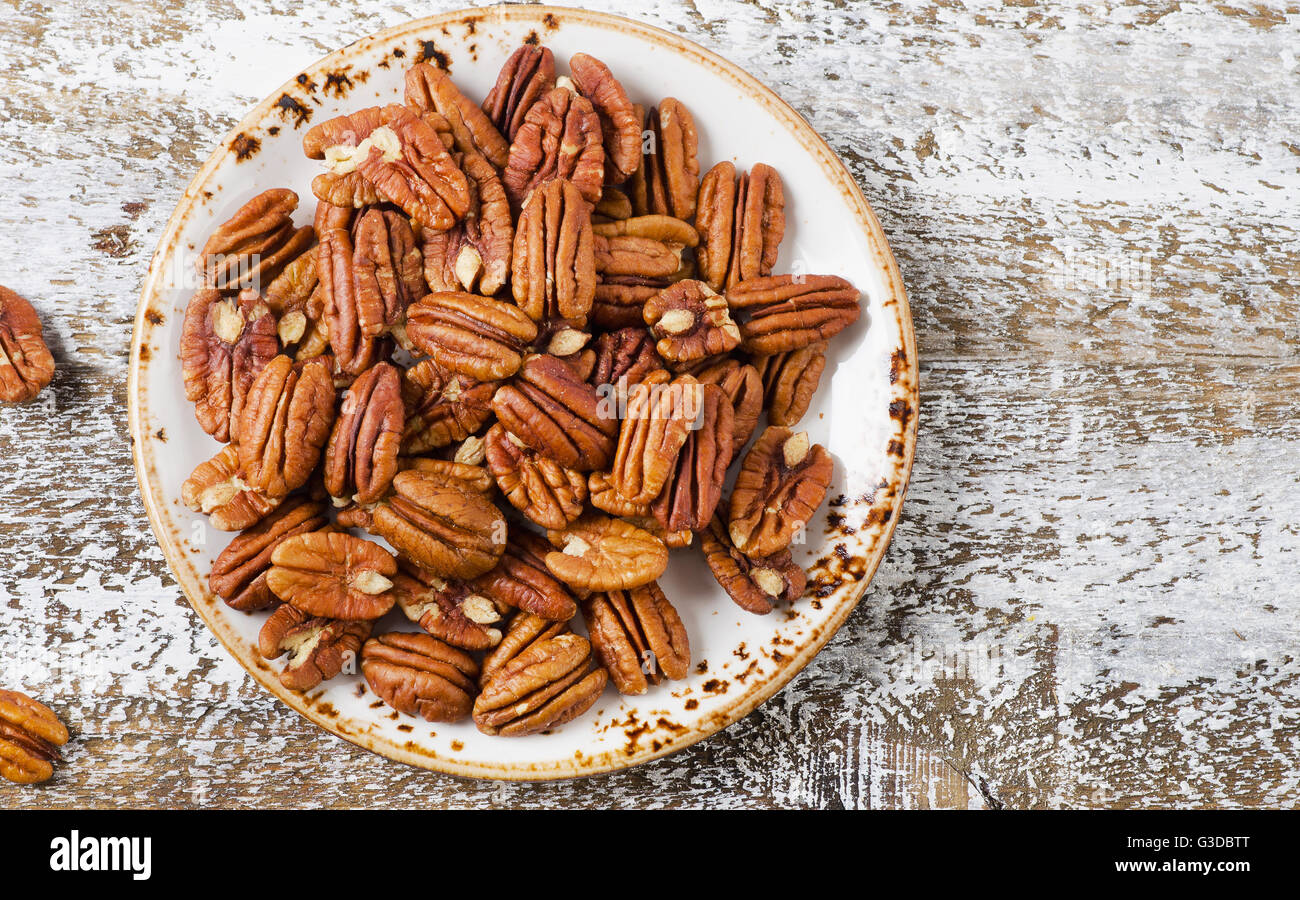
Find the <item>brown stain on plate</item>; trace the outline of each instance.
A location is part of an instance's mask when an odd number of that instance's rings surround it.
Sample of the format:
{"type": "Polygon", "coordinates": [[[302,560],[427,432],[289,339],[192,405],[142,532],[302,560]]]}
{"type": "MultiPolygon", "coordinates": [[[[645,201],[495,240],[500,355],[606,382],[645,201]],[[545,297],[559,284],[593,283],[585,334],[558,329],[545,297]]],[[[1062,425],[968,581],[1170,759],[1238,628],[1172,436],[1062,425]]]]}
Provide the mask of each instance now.
{"type": "Polygon", "coordinates": [[[261,140],[250,136],[243,132],[239,132],[229,144],[231,150],[234,154],[237,162],[245,162],[257,154],[261,148],[261,140]]]}

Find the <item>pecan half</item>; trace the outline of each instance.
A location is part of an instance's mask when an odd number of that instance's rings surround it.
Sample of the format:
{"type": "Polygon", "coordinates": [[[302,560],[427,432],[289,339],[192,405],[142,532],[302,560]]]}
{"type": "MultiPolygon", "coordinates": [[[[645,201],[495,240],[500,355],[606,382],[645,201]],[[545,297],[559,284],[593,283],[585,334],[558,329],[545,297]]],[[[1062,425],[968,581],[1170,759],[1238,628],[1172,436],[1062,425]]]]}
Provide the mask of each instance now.
{"type": "Polygon", "coordinates": [[[477,434],[493,415],[492,398],[499,385],[497,381],[481,382],[463,375],[445,372],[432,360],[423,360],[404,372],[402,387],[406,416],[401,448],[403,454],[414,455],[449,446],[477,434]]]}
{"type": "Polygon", "coordinates": [[[286,189],[270,189],[254,197],[214,231],[200,251],[197,263],[205,287],[224,289],[251,287],[260,290],[263,282],[269,283],[285,266],[308,248],[315,237],[312,227],[295,228],[291,217],[299,202],[296,192],[286,189]]]}
{"type": "Polygon", "coordinates": [[[512,290],[515,301],[533,320],[540,322],[561,318],[579,326],[584,323],[594,297],[596,273],[589,208],[575,184],[563,179],[548,181],[532,193],[520,214],[515,237],[512,267],[512,290]]]}
{"type": "Polygon", "coordinates": [[[381,545],[341,532],[313,532],[291,536],[277,545],[272,553],[272,567],[267,573],[267,584],[279,599],[312,616],[349,620],[372,620],[381,617],[391,609],[396,600],[391,579],[397,572],[397,561],[381,545]]]}
{"type": "Polygon", "coordinates": [[[776,262],[785,227],[784,194],[781,179],[774,169],[764,164],[756,164],[750,172],[737,179],[734,164],[724,161],[713,167],[701,182],[695,224],[701,241],[697,254],[701,278],[717,291],[731,287],[743,280],[769,275],[776,262]]]}
{"type": "Polygon", "coordinates": [[[313,616],[288,604],[283,604],[272,613],[259,632],[259,651],[265,659],[276,659],[288,652],[289,658],[278,678],[284,686],[294,691],[308,691],[342,673],[346,667],[354,670],[363,642],[370,636],[373,621],[347,621],[313,616]]]}
{"type": "Polygon", "coordinates": [[[641,165],[641,120],[622,85],[614,76],[606,64],[586,53],[577,53],[570,58],[569,65],[572,80],[581,94],[590,100],[600,119],[606,162],[606,180],[611,184],[621,184],[641,165]]]}
{"type": "Polygon", "coordinates": [[[511,530],[505,552],[497,566],[472,582],[473,589],[488,597],[500,606],[516,608],[523,612],[512,621],[512,631],[521,618],[527,615],[550,621],[567,621],[576,614],[577,605],[568,588],[548,572],[544,561],[545,555],[551,551],[549,543],[539,535],[517,528],[511,530]]]}
{"type": "Polygon", "coordinates": [[[527,447],[498,423],[487,432],[485,443],[486,462],[502,492],[510,503],[530,520],[544,528],[563,528],[581,515],[587,494],[587,480],[582,474],[567,468],[527,447]]]}
{"type": "Polygon", "coordinates": [[[68,731],[49,708],[24,694],[9,690],[0,690],[0,777],[17,784],[34,784],[49,780],[53,774],[53,765],[61,759],[59,748],[65,745],[70,738],[68,731]]]}
{"type": "Polygon", "coordinates": [[[628,234],[609,236],[594,234],[593,241],[595,271],[604,279],[619,278],[668,279],[679,270],[682,264],[680,248],[652,238],[628,234]]]}
{"type": "Polygon", "coordinates": [[[478,729],[488,735],[519,736],[542,732],[570,721],[587,711],[597,700],[607,681],[604,669],[594,667],[590,644],[586,639],[571,633],[564,633],[532,644],[492,673],[485,683],[473,707],[473,718],[478,729]]]}
{"type": "Polygon", "coordinates": [[[235,445],[228,445],[207,461],[200,463],[182,485],[181,492],[182,502],[191,509],[209,516],[209,524],[221,531],[239,531],[255,525],[279,505],[280,501],[250,487],[242,477],[238,452],[235,445]]]}
{"type": "Polygon", "coordinates": [[[720,500],[727,469],[733,457],[732,450],[734,415],[730,401],[723,389],[713,384],[700,385],[699,415],[680,452],[670,473],[670,479],[651,505],[651,511],[659,525],[668,532],[695,531],[706,527],[720,500]]]}
{"type": "Polygon", "coordinates": [[[537,337],[537,326],[525,313],[513,304],[463,292],[434,292],[408,308],[407,335],[416,348],[431,357],[446,370],[463,374],[481,381],[499,380],[513,375],[522,365],[524,348],[537,337]]]}
{"type": "Polygon", "coordinates": [[[644,278],[636,276],[598,276],[592,307],[588,320],[592,327],[608,331],[633,327],[644,331],[643,309],[646,302],[661,290],[672,283],[672,279],[644,278]]]}
{"type": "Polygon", "coordinates": [[[402,560],[399,564],[400,572],[393,580],[398,605],[407,617],[433,636],[454,646],[471,651],[487,650],[497,645],[502,640],[502,632],[497,626],[503,617],[493,600],[477,592],[464,582],[444,580],[432,572],[417,565],[402,560]]]}
{"type": "Polygon", "coordinates": [[[525,362],[517,378],[499,389],[493,400],[494,409],[502,425],[530,448],[571,470],[582,471],[604,468],[613,455],[618,427],[616,412],[612,406],[599,398],[594,387],[579,379],[576,373],[560,359],[547,355],[534,355],[525,362]]]}
{"type": "Polygon", "coordinates": [[[458,89],[446,71],[426,63],[417,63],[408,69],[405,76],[405,103],[421,111],[434,109],[450,124],[457,149],[464,153],[476,153],[482,155],[497,169],[503,169],[507,162],[509,146],[488,115],[458,89]]]}
{"type": "Polygon", "coordinates": [[[507,165],[501,179],[514,208],[521,209],[532,190],[548,181],[559,178],[573,182],[587,202],[594,206],[599,199],[604,182],[605,158],[600,120],[590,101],[565,87],[557,87],[542,96],[529,110],[510,147],[507,165]]]}
{"type": "Polygon", "coordinates": [[[494,483],[491,473],[480,464],[461,460],[447,460],[431,458],[409,458],[401,461],[401,469],[415,471],[443,481],[450,482],[466,490],[485,495],[492,491],[494,483]]]}
{"type": "Polygon", "coordinates": [[[629,591],[612,591],[593,594],[583,602],[582,608],[591,643],[598,659],[622,695],[641,695],[664,678],[679,680],[688,676],[690,663],[690,649],[687,633],[679,615],[655,581],[629,591]]]}
{"type": "Polygon", "coordinates": [[[362,671],[372,690],[389,706],[407,715],[418,716],[430,722],[455,722],[470,715],[479,666],[468,654],[426,634],[392,632],[368,640],[362,648],[362,671]]]}
{"type": "Polygon", "coordinates": [[[794,563],[788,550],[782,550],[768,556],[749,556],[736,549],[731,540],[721,516],[714,516],[707,529],[701,531],[701,550],[714,577],[736,604],[749,612],[760,615],[770,612],[778,601],[791,602],[803,595],[806,585],[806,575],[803,569],[794,563]]]}
{"type": "Polygon", "coordinates": [[[459,161],[470,185],[470,203],[464,219],[446,232],[426,231],[424,235],[424,269],[429,288],[435,291],[467,291],[489,296],[494,295],[503,287],[509,277],[515,231],[509,203],[497,172],[483,155],[466,152],[459,161]]]}
{"type": "Polygon", "coordinates": [[[789,427],[794,426],[805,414],[818,387],[826,363],[824,342],[810,345],[800,349],[758,358],[755,362],[763,379],[768,418],[771,424],[789,427]]]}
{"type": "Polygon", "coordinates": [[[295,364],[288,356],[280,355],[271,360],[257,377],[249,391],[240,422],[239,463],[248,487],[270,498],[281,498],[306,483],[317,463],[335,417],[335,390],[328,360],[322,357],[295,364]]]}
{"type": "Polygon", "coordinates": [[[516,49],[504,64],[493,87],[482,104],[482,108],[502,135],[508,140],[513,142],[529,109],[544,95],[555,88],[555,67],[553,54],[549,48],[526,44],[516,49]]]}
{"type": "Polygon", "coordinates": [[[568,585],[585,590],[622,590],[646,584],[662,575],[667,566],[668,552],[663,542],[650,533],[627,522],[594,513],[588,513],[563,530],[548,530],[547,538],[556,549],[545,556],[547,569],[568,585]]]}
{"type": "Polygon", "coordinates": [[[494,567],[504,551],[506,536],[506,523],[499,510],[481,493],[460,480],[440,472],[413,470],[401,471],[393,480],[392,493],[372,509],[372,531],[385,539],[406,557],[442,577],[466,579],[482,574],[494,567]]]}
{"type": "Polygon", "coordinates": [[[246,612],[261,610],[273,605],[278,601],[266,583],[266,574],[270,567],[272,554],[278,545],[291,536],[325,529],[329,522],[323,504],[306,497],[291,497],[260,522],[236,536],[218,556],[209,575],[209,588],[232,608],[246,612]]]}
{"type": "Polygon", "coordinates": [[[388,332],[400,332],[409,305],[424,292],[421,256],[409,223],[399,213],[376,209],[367,212],[358,220],[354,234],[339,227],[323,233],[318,250],[318,267],[325,301],[330,345],[342,371],[355,376],[385,356],[389,348],[381,339],[388,332]]]}
{"type": "Polygon", "coordinates": [[[730,316],[726,298],[716,293],[704,282],[688,279],[664,289],[649,299],[643,309],[643,318],[658,342],[656,347],[662,357],[674,363],[689,363],[730,352],[740,345],[742,333],[730,316]]]}
{"type": "Polygon", "coordinates": [[[52,379],[55,367],[54,361],[44,341],[42,325],[36,311],[28,301],[8,288],[0,286],[0,402],[11,403],[25,402],[35,397],[52,379]]]}
{"type": "Polygon", "coordinates": [[[767,556],[785,549],[808,522],[824,498],[833,473],[833,460],[823,446],[810,443],[806,432],[795,433],[784,427],[769,426],[758,439],[744,459],[731,496],[729,515],[729,534],[736,548],[750,555],[767,556]]]}
{"type": "Polygon", "coordinates": [[[655,372],[667,370],[664,362],[655,349],[655,342],[645,328],[640,325],[603,333],[596,340],[594,366],[587,380],[599,390],[606,385],[617,388],[621,398],[625,401],[627,389],[633,385],[643,382],[655,372]]]}
{"type": "Polygon", "coordinates": [[[353,269],[358,313],[356,327],[400,333],[408,306],[426,293],[421,253],[411,223],[407,218],[392,210],[373,209],[364,213],[356,223],[353,269]]]}
{"type": "Polygon", "coordinates": [[[749,319],[740,327],[744,349],[755,355],[770,355],[798,349],[827,340],[857,320],[860,314],[859,292],[850,282],[837,276],[815,275],[780,275],[753,279],[727,290],[727,300],[732,309],[749,311],[749,319]]]}
{"type": "MultiPolygon", "coordinates": [[[[591,472],[588,482],[588,491],[592,505],[597,509],[616,517],[643,520],[650,516],[650,504],[633,502],[624,497],[613,485],[610,474],[606,472],[591,472]]],[[[640,521],[633,523],[640,525],[640,521]]]]}
{"type": "Polygon", "coordinates": [[[277,334],[281,347],[293,347],[298,358],[308,358],[319,355],[328,349],[328,330],[325,320],[325,296],[319,285],[317,250],[313,248],[299,255],[271,283],[265,291],[264,300],[275,317],[277,334]]]}
{"type": "Polygon", "coordinates": [[[633,206],[637,215],[655,214],[668,215],[683,219],[695,217],[700,177],[698,157],[698,137],[694,119],[684,105],[674,98],[665,98],[657,108],[651,108],[645,117],[644,129],[651,136],[645,143],[645,153],[639,170],[633,180],[633,206]]]}
{"type": "Polygon", "coordinates": [[[327,491],[335,498],[355,497],[357,503],[372,503],[384,495],[397,471],[397,462],[404,425],[404,413],[399,370],[390,364],[380,363],[364,372],[345,394],[324,455],[324,484],[327,491]]]}
{"type": "MultiPolygon", "coordinates": [[[[522,610],[511,619],[502,642],[485,656],[481,668],[479,679],[480,689],[498,671],[513,659],[534,645],[559,635],[572,633],[567,620],[561,621],[550,619],[522,610]]],[[[576,604],[572,613],[576,614],[576,604]]]]}
{"type": "Polygon", "coordinates": [[[677,457],[703,410],[703,389],[691,375],[685,375],[666,383],[666,372],[661,377],[633,386],[629,391],[626,414],[621,427],[610,479],[611,483],[624,498],[635,504],[648,504],[658,496],[675,468],[677,457]]]}
{"type": "Polygon", "coordinates": [[[631,202],[626,193],[614,186],[606,185],[602,191],[601,197],[593,212],[593,221],[618,220],[627,219],[633,215],[633,210],[631,202]]]}
{"type": "Polygon", "coordinates": [[[275,316],[254,289],[246,289],[236,298],[228,297],[213,288],[197,292],[187,306],[180,343],[183,379],[187,399],[195,404],[195,415],[203,430],[220,442],[237,441],[240,416],[249,390],[255,378],[280,349],[275,316]]]}
{"type": "Polygon", "coordinates": [[[741,452],[753,433],[763,409],[764,398],[761,378],[755,366],[733,359],[724,359],[690,370],[702,384],[716,384],[726,392],[733,408],[732,461],[741,452]]]}
{"type": "Polygon", "coordinates": [[[381,199],[395,204],[425,228],[447,230],[466,213],[469,203],[469,185],[433,126],[406,107],[394,104],[362,110],[324,123],[311,129],[304,137],[304,150],[310,158],[325,159],[331,169],[313,179],[313,191],[318,198],[336,206],[366,207],[381,199]]]}
{"type": "Polygon", "coordinates": [[[598,235],[609,237],[634,237],[653,240],[673,248],[696,247],[699,242],[699,235],[688,221],[663,214],[646,214],[593,225],[593,232],[598,235]]]}

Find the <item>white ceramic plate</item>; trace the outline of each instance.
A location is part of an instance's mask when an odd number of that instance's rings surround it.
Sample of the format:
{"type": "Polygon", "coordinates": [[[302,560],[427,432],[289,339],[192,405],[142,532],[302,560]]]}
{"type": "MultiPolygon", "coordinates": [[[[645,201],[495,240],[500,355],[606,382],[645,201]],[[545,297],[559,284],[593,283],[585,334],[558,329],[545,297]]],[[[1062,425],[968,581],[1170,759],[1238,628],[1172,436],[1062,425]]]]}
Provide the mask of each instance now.
{"type": "Polygon", "coordinates": [[[155,254],[136,318],[129,383],[130,421],[138,477],[153,528],[178,581],[199,615],[259,683],[297,711],[337,735],[395,760],[459,775],[516,779],[560,778],[630,766],[680,749],[738,720],[786,684],[832,636],[866,589],[897,521],[913,456],[917,418],[917,373],[911,319],[899,272],[876,219],[843,164],[803,119],[751,76],[700,46],[673,34],[611,15],[559,8],[510,6],[452,13],[412,22],[358,41],[308,68],[253,109],[205,164],[181,199],[155,254]],[[304,696],[287,690],[277,680],[279,662],[267,664],[256,652],[256,636],[265,616],[232,612],[206,588],[211,562],[229,540],[179,503],[180,485],[197,463],[220,449],[198,426],[182,391],[178,346],[184,308],[194,290],[189,274],[196,247],[241,205],[266,187],[291,187],[301,196],[298,224],[309,224],[315,204],[309,184],[319,165],[302,157],[300,140],[309,125],[360,107],[401,100],[403,69],[424,58],[442,62],[467,96],[485,97],[508,53],[529,38],[552,47],[561,70],[573,52],[587,51],[607,62],[635,101],[650,105],[669,95],[685,101],[699,123],[701,169],[728,158],[740,168],[764,161],[780,171],[786,190],[787,229],[776,271],[839,274],[862,289],[863,317],[832,341],[819,395],[801,425],[836,458],[835,482],[795,556],[810,572],[807,596],[762,618],[743,612],[716,586],[697,549],[676,551],[661,585],[684,619],[692,645],[692,675],[684,682],[667,682],[641,697],[622,698],[610,687],[590,713],[552,733],[514,739],[485,737],[469,723],[434,725],[388,710],[357,675],[341,676],[304,696]]]}

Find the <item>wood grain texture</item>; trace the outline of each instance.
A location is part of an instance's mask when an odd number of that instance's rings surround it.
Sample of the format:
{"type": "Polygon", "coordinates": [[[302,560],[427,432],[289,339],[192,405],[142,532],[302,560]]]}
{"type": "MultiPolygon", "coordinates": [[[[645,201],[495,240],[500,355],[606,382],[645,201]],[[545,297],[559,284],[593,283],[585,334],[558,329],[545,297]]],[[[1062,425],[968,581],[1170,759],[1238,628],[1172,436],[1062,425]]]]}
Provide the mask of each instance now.
{"type": "Polygon", "coordinates": [[[0,683],[42,696],[76,733],[57,779],[35,791],[0,786],[0,806],[621,806],[761,807],[1294,806],[1300,798],[1300,602],[1297,598],[1300,397],[1300,6],[1245,3],[881,3],[634,0],[618,10],[703,42],[754,73],[803,113],[850,165],[889,234],[910,292],[921,356],[921,441],[905,515],[873,586],[841,632],[786,690],[734,727],[680,754],[634,770],[574,783],[519,785],[468,782],[392,764],[325,734],[269,699],[225,656],[179,594],[154,543],[136,489],[125,426],[126,351],[137,294],[162,225],[192,173],[248,106],[317,57],[371,31],[456,4],[138,0],[89,20],[74,7],[5,0],[0,6],[0,281],[31,299],[43,315],[59,368],[52,388],[27,407],[0,409],[0,683]]]}

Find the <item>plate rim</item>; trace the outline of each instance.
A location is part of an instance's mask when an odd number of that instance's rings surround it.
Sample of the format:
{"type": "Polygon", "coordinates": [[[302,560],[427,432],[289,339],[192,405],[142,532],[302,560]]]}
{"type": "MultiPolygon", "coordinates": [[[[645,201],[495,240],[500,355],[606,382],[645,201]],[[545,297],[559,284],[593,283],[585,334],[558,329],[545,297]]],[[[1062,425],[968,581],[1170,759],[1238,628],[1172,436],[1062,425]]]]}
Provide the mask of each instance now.
{"type": "Polygon", "coordinates": [[[209,631],[254,682],[316,726],[377,755],[423,769],[461,777],[515,781],[561,780],[627,769],[678,752],[734,724],[784,688],[829,642],[867,591],[892,540],[911,479],[919,421],[919,369],[911,311],[901,272],[878,219],[846,165],[813,126],[769,87],[746,70],[692,40],[659,27],[612,13],[558,6],[508,5],[466,8],[414,19],[362,36],[303,67],[304,74],[320,71],[362,42],[377,43],[435,29],[473,17],[477,22],[536,21],[540,26],[547,17],[628,32],[703,63],[730,77],[771,113],[818,162],[824,174],[850,201],[882,273],[886,291],[881,306],[893,310],[904,356],[894,388],[902,392],[911,409],[902,424],[902,451],[888,512],[860,577],[818,630],[769,677],[695,725],[690,732],[655,749],[648,747],[631,755],[608,753],[540,763],[484,763],[463,761],[386,744],[366,734],[350,733],[309,704],[306,695],[285,689],[268,667],[247,666],[196,596],[196,591],[175,561],[183,552],[173,545],[147,473],[151,470],[141,394],[142,355],[152,298],[159,294],[164,262],[173,255],[178,237],[199,197],[200,188],[230,153],[236,136],[260,123],[281,95],[297,86],[292,78],[255,105],[227,133],[185,188],[165,225],[142,286],[133,327],[127,381],[128,427],[137,482],[152,531],[175,582],[209,631]]]}

